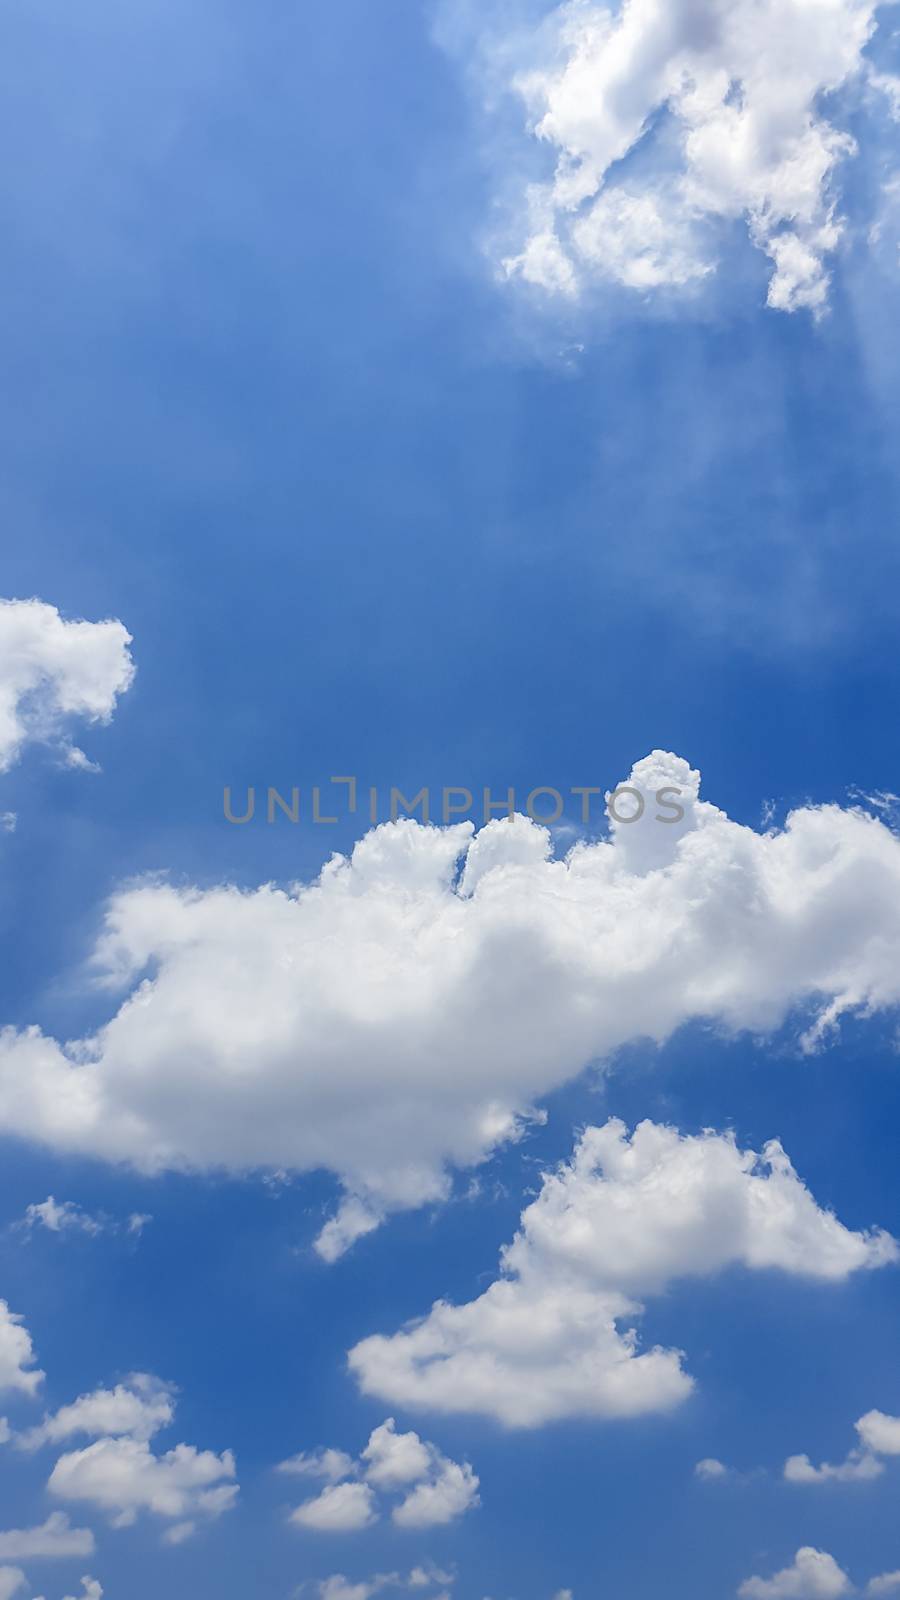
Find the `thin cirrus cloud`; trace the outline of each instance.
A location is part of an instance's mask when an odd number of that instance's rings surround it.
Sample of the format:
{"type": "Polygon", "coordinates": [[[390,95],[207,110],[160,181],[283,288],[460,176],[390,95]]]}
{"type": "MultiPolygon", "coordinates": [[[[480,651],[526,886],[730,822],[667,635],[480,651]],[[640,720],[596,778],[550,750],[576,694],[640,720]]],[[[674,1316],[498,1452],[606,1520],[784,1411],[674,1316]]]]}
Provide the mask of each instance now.
{"type": "Polygon", "coordinates": [[[64,1046],[35,1027],[0,1033],[0,1130],[63,1151],[128,1162],[143,1170],[331,1170],[345,1186],[345,1204],[319,1237],[319,1253],[330,1261],[390,1212],[446,1197],[452,1170],[474,1166],[520,1134],[547,1094],[633,1039],[663,1041],[692,1018],[764,1036],[799,1014],[803,1049],[825,1044],[844,1014],[895,1007],[900,1000],[900,840],[883,821],[857,807],[803,806],[780,829],[757,833],[699,798],[699,775],[682,759],[659,750],[635,765],[629,780],[649,801],[639,822],[613,822],[610,836],[554,857],[549,831],[522,816],[493,822],[474,835],[470,824],[433,827],[408,819],[374,829],[345,857],[334,857],[315,882],[287,890],[177,887],[151,880],[114,896],[93,959],[100,975],[125,998],[95,1037],[64,1046]],[[663,822],[652,797],[667,785],[680,791],[681,821],[663,822]]]}
{"type": "Polygon", "coordinates": [[[539,1196],[524,1211],[518,1233],[502,1254],[500,1275],[479,1298],[460,1306],[438,1301],[421,1320],[393,1335],[372,1335],[350,1350],[349,1365],[364,1392],[395,1403],[445,1413],[478,1413],[513,1427],[533,1427],[566,1417],[620,1418],[670,1410],[686,1398],[694,1386],[678,1350],[640,1350],[634,1328],[644,1296],[658,1295],[677,1279],[711,1276],[734,1264],[838,1284],[857,1271],[875,1269],[900,1259],[897,1242],[882,1232],[854,1233],[816,1204],[777,1141],[766,1146],[762,1156],[740,1149],[732,1135],[683,1136],[671,1128],[643,1122],[630,1137],[623,1123],[613,1120],[580,1136],[571,1161],[545,1176],[539,1196]]]}
{"type": "Polygon", "coordinates": [[[443,33],[491,90],[490,103],[496,109],[503,89],[515,95],[526,113],[518,147],[492,139],[498,187],[518,219],[519,238],[500,259],[503,272],[570,301],[593,283],[616,283],[643,294],[697,288],[717,269],[730,229],[740,224],[770,263],[768,305],[779,310],[823,312],[828,297],[829,265],[844,230],[837,189],[842,170],[859,149],[847,123],[862,99],[869,118],[883,123],[896,113],[900,80],[876,69],[866,52],[883,9],[873,0],[820,0],[812,12],[805,0],[672,0],[662,8],[651,0],[613,7],[586,0],[568,0],[530,27],[522,9],[504,7],[496,24],[487,10],[456,2],[445,5],[443,33]],[[526,139],[535,145],[531,171],[525,169],[526,139]]]}
{"type": "Polygon", "coordinates": [[[119,697],[129,689],[136,671],[129,647],[133,640],[120,620],[97,621],[65,620],[55,606],[36,599],[14,600],[0,600],[0,774],[17,763],[27,743],[51,744],[61,749],[69,765],[89,768],[92,764],[70,740],[69,729],[74,722],[105,723],[111,719],[119,697]]]}
{"type": "Polygon", "coordinates": [[[334,1449],[296,1456],[280,1464],[278,1471],[289,1475],[318,1476],[330,1480],[319,1494],[304,1501],[291,1514],[290,1520],[296,1526],[327,1533],[359,1531],[378,1522],[382,1505],[392,1498],[391,1517],[396,1527],[422,1528],[446,1525],[478,1505],[479,1480],[469,1463],[451,1461],[434,1444],[424,1440],[414,1431],[398,1433],[394,1418],[390,1417],[374,1429],[358,1460],[334,1449]]]}

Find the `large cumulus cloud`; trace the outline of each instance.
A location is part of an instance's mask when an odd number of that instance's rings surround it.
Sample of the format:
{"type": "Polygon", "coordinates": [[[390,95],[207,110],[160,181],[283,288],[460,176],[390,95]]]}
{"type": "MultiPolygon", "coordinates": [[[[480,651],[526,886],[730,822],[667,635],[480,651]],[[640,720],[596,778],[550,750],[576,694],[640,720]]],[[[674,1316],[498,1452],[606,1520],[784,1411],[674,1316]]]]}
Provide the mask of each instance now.
{"type": "Polygon", "coordinates": [[[494,821],[475,835],[469,823],[441,828],[406,820],[374,829],[347,858],[335,857],[314,883],[285,889],[177,888],[156,880],[125,889],[111,901],[94,958],[98,972],[125,997],[95,1037],[65,1046],[36,1029],[5,1031],[0,1039],[0,1130],[53,1147],[131,1163],[143,1169],[331,1169],[347,1188],[347,1204],[320,1244],[332,1257],[387,1211],[443,1196],[451,1169],[477,1164],[518,1131],[547,1093],[632,1039],[664,1040],[691,1018],[764,1034],[797,1012],[805,1045],[812,1047],[851,1009],[895,1006],[900,998],[900,842],[884,822],[857,809],[808,806],[794,812],[782,831],[756,832],[699,799],[699,775],[678,757],[657,752],[635,765],[629,781],[649,798],[640,822],[612,824],[610,839],[579,844],[558,860],[547,831],[522,817],[494,821]],[[681,790],[682,821],[662,821],[653,797],[663,785],[681,790]]]}

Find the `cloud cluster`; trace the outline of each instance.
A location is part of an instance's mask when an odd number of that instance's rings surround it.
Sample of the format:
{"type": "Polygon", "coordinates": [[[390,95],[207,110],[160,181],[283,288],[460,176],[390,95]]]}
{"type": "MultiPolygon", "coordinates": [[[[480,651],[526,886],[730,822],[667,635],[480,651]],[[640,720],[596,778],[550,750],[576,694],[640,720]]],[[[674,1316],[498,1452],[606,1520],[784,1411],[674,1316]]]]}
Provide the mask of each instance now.
{"type": "Polygon", "coordinates": [[[114,1016],[94,1037],[64,1046],[35,1028],[0,1033],[0,1132],[142,1168],[331,1170],[343,1181],[348,1200],[319,1242],[329,1260],[390,1211],[446,1196],[450,1169],[471,1167],[519,1133],[543,1096],[632,1039],[664,1040],[691,1018],[764,1034],[797,1010],[806,1011],[805,1047],[822,1042],[844,1012],[895,1006],[900,1000],[900,841],[884,821],[857,808],[807,806],[792,813],[783,831],[755,832],[699,798],[699,775],[677,756],[656,752],[635,765],[628,781],[650,800],[639,821],[612,823],[610,837],[554,857],[549,832],[522,816],[494,821],[474,836],[470,824],[436,828],[408,820],[377,827],[308,886],[200,889],[147,881],[114,897],[93,959],[99,973],[126,993],[114,1016]],[[651,798],[665,785],[680,790],[683,818],[673,824],[651,798]]]}
{"type": "MultiPolygon", "coordinates": [[[[621,7],[592,0],[567,0],[529,33],[510,24],[492,35],[486,19],[475,46],[495,82],[504,78],[526,107],[529,134],[549,149],[556,165],[551,178],[528,183],[516,209],[526,211],[525,239],[503,263],[505,271],[552,293],[574,298],[591,281],[612,281],[643,293],[697,285],[713,271],[728,230],[742,224],[773,265],[767,303],[777,309],[822,311],[828,295],[828,261],[842,235],[835,183],[838,169],[858,148],[844,126],[838,92],[874,83],[872,116],[888,117],[899,85],[889,74],[873,73],[864,51],[876,28],[878,0],[792,0],[654,0],[631,0],[621,7]]],[[[521,162],[512,158],[516,185],[521,162]]]]}
{"type": "Polygon", "coordinates": [[[854,1425],[860,1441],[859,1445],[850,1451],[845,1461],[837,1465],[825,1463],[815,1467],[807,1454],[792,1455],[785,1463],[783,1474],[785,1481],[798,1485],[809,1485],[827,1482],[852,1482],[869,1481],[881,1475],[884,1469],[881,1457],[900,1456],[900,1419],[873,1409],[858,1420],[854,1425]]]}
{"type": "Polygon", "coordinates": [[[489,1415],[512,1427],[534,1426],[568,1416],[622,1417],[667,1410],[682,1401],[693,1387],[678,1350],[640,1351],[633,1325],[643,1296],[660,1294],[675,1279],[712,1275],[733,1264],[836,1283],[854,1273],[898,1260],[898,1244],[883,1232],[855,1233],[817,1205],[777,1141],[768,1144],[761,1156],[740,1149],[732,1135],[683,1136],[673,1129],[644,1121],[630,1137],[622,1122],[585,1130],[570,1162],[545,1176],[539,1195],[522,1214],[520,1230],[501,1256],[501,1274],[479,1298],[460,1306],[438,1301],[424,1319],[391,1336],[373,1335],[350,1351],[349,1364],[365,1393],[411,1407],[489,1415]]]}
{"type": "Polygon", "coordinates": [[[324,1532],[359,1531],[379,1520],[379,1499],[399,1496],[391,1511],[392,1522],[402,1528],[423,1528],[448,1524],[478,1504],[478,1478],[468,1463],[456,1463],[413,1431],[398,1434],[394,1418],[390,1417],[374,1429],[358,1461],[335,1449],[297,1456],[281,1464],[278,1470],[286,1474],[326,1478],[328,1482],[318,1495],[301,1503],[291,1514],[291,1521],[298,1526],[324,1532]]]}
{"type": "MultiPolygon", "coordinates": [[[[171,1386],[148,1374],[135,1374],[112,1389],[97,1389],[50,1413],[35,1427],[11,1436],[17,1449],[28,1452],[82,1438],[91,1441],[58,1457],[46,1487],[56,1499],[92,1507],[107,1514],[115,1527],[130,1526],[143,1511],[168,1521],[167,1542],[180,1542],[195,1532],[195,1518],[214,1519],[232,1508],[239,1492],[233,1453],[227,1450],[220,1455],[180,1443],[163,1455],[154,1453],[150,1441],[175,1420],[175,1393],[171,1386]]],[[[31,1340],[20,1320],[0,1301],[0,1375],[9,1387],[19,1387],[32,1395],[42,1374],[34,1372],[31,1340]]],[[[70,1537],[82,1542],[92,1536],[70,1529],[66,1516],[59,1514],[38,1530],[0,1534],[0,1554],[26,1556],[25,1544],[36,1539],[58,1543],[70,1537]]],[[[85,1545],[76,1553],[89,1553],[91,1546],[85,1545]]]]}
{"type": "Polygon", "coordinates": [[[61,744],[71,765],[91,766],[84,754],[68,742],[67,730],[72,721],[107,722],[113,714],[118,697],[130,687],[135,671],[129,648],[131,637],[121,622],[114,620],[95,622],[64,620],[55,607],[35,599],[25,600],[0,600],[0,773],[14,766],[27,742],[61,744]]]}

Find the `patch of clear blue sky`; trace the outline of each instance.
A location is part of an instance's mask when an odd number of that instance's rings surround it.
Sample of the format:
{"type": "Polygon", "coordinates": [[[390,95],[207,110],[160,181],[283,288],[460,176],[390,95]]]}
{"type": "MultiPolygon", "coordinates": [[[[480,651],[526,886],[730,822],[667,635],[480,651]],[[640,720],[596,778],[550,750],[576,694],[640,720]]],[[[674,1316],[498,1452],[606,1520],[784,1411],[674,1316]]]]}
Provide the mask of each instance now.
{"type": "MultiPolygon", "coordinates": [[[[20,812],[19,833],[2,839],[3,1018],[78,1033],[105,1012],[76,976],[109,888],[138,871],[246,883],[311,875],[352,829],[229,828],[220,817],[222,784],[306,785],[343,771],[382,786],[613,784],[651,746],[673,747],[703,769],[707,796],[753,824],[764,800],[842,799],[850,786],[897,789],[896,283],[857,253],[838,270],[832,316],[821,326],[763,311],[765,264],[736,239],[725,288],[702,315],[651,314],[619,300],[589,317],[549,320],[495,286],[477,249],[493,186],[458,68],[432,44],[429,10],[413,4],[129,6],[9,0],[0,70],[1,193],[7,238],[0,264],[0,509],[6,534],[3,593],[38,594],[73,615],[121,615],[133,632],[140,676],[111,727],[83,737],[103,776],[62,773],[36,753],[4,781],[2,808],[20,812]]],[[[0,1236],[1,1293],[29,1317],[56,1403],[117,1372],[145,1366],[183,1385],[178,1438],[240,1454],[244,1506],[195,1546],[162,1552],[152,1526],[103,1536],[95,1567],[112,1598],[285,1596],[301,1578],[406,1565],[425,1554],[459,1563],[461,1600],[554,1592],[718,1600],[751,1571],[774,1570],[802,1543],[822,1543],[861,1578],[898,1562],[891,1538],[892,1475],[862,1495],[788,1494],[770,1480],[720,1492],[689,1478],[698,1455],[775,1466],[794,1449],[840,1458],[863,1408],[900,1409],[893,1352],[898,1293],[889,1273],[828,1293],[742,1278],[674,1293],[647,1314],[647,1337],[686,1346],[700,1394],[676,1419],[615,1428],[563,1426],[512,1440],[484,1423],[423,1419],[423,1431],[481,1472],[484,1509],[448,1532],[319,1540],[285,1531],[266,1463],[321,1442],[357,1448],[385,1408],[357,1400],[342,1365],[354,1339],[484,1285],[536,1171],[518,1150],[495,1164],[502,1197],[397,1220],[329,1271],[307,1253],[332,1184],[308,1179],[277,1200],[255,1187],[169,1178],[157,1184],[16,1148],[3,1152],[2,1221],[47,1194],[157,1218],[140,1245],[0,1236]]],[[[561,1158],[577,1123],[609,1112],[736,1128],[753,1143],[779,1133],[817,1194],[851,1224],[900,1228],[893,1169],[899,1111],[890,1030],[865,1025],[815,1063],[688,1033],[657,1057],[636,1051],[600,1097],[583,1084],[558,1097],[526,1156],[561,1158]]],[[[30,1516],[43,1468],[0,1453],[2,1524],[30,1516]]]]}

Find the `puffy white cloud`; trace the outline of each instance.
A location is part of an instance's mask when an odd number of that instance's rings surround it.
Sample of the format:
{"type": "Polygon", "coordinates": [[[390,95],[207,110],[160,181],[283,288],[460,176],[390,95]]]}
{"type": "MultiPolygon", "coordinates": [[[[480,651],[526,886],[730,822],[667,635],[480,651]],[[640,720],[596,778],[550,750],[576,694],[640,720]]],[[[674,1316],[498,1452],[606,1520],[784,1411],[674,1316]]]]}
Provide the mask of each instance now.
{"type": "Polygon", "coordinates": [[[44,1374],[35,1368],[35,1360],[31,1338],[21,1317],[11,1312],[7,1303],[0,1299],[0,1392],[11,1390],[33,1395],[43,1379],[44,1374]]]}
{"type": "MultiPolygon", "coordinates": [[[[478,1504],[479,1480],[469,1464],[452,1462],[432,1443],[422,1440],[415,1431],[398,1433],[393,1416],[374,1429],[357,1462],[340,1451],[325,1450],[312,1455],[300,1455],[281,1464],[278,1471],[328,1477],[333,1481],[316,1497],[301,1504],[290,1517],[298,1525],[322,1531],[352,1531],[370,1526],[379,1516],[379,1497],[409,1491],[392,1509],[392,1518],[397,1526],[421,1528],[446,1524],[478,1504]],[[337,1481],[353,1477],[366,1481],[337,1481]]],[[[414,1588],[423,1576],[426,1569],[416,1569],[409,1582],[414,1588]]]]}
{"type": "Polygon", "coordinates": [[[389,1489],[415,1482],[425,1477],[431,1468],[432,1451],[415,1432],[397,1433],[394,1418],[388,1417],[384,1423],[374,1429],[362,1454],[368,1481],[381,1489],[389,1489]]]}
{"type": "Polygon", "coordinates": [[[900,841],[883,821],[855,808],[806,807],[794,812],[783,831],[759,834],[698,799],[699,775],[676,756],[657,751],[634,767],[630,781],[648,800],[640,821],[613,823],[610,837],[554,859],[548,832],[523,817],[494,821],[473,837],[470,824],[441,828],[406,820],[376,828],[307,888],[179,888],[155,881],[126,889],[112,900],[94,960],[99,971],[128,991],[113,1019],[92,1038],[65,1047],[34,1029],[0,1034],[0,1129],[66,1151],[132,1162],[140,1168],[331,1170],[342,1179],[351,1201],[319,1243],[328,1259],[387,1211],[445,1196],[451,1169],[475,1165],[521,1129],[544,1095],[633,1038],[665,1039],[691,1018],[764,1034],[799,1010],[807,1013],[804,1045],[813,1049],[848,1010],[895,1006],[900,1000],[900,841]],[[684,817],[675,823],[652,797],[665,786],[680,790],[684,817]]]}
{"type": "Polygon", "coordinates": [[[147,1441],[173,1421],[175,1413],[174,1391],[171,1386],[148,1374],[135,1374],[113,1389],[98,1389],[59,1409],[55,1414],[46,1416],[42,1423],[19,1436],[15,1442],[21,1449],[34,1450],[47,1443],[58,1443],[78,1435],[85,1435],[91,1438],[129,1436],[140,1441],[147,1441]]]}
{"type": "Polygon", "coordinates": [[[806,1454],[792,1456],[786,1461],[783,1474],[786,1481],[799,1485],[810,1485],[828,1481],[845,1482],[869,1481],[880,1476],[884,1469],[883,1462],[878,1457],[900,1455],[900,1419],[873,1409],[858,1420],[855,1427],[861,1441],[859,1446],[849,1452],[845,1461],[838,1465],[824,1463],[816,1468],[806,1454]]]}
{"type": "Polygon", "coordinates": [[[783,1474],[785,1481],[798,1485],[810,1485],[829,1481],[840,1482],[867,1482],[881,1475],[884,1466],[876,1457],[864,1451],[857,1450],[851,1452],[843,1463],[836,1465],[824,1463],[817,1467],[813,1465],[808,1455],[802,1454],[789,1457],[785,1463],[783,1474]]]}
{"type": "Polygon", "coordinates": [[[895,1594],[900,1590],[900,1570],[882,1574],[872,1578],[866,1586],[866,1594],[873,1596],[879,1596],[895,1594]]]}
{"type": "Polygon", "coordinates": [[[659,1294],[675,1279],[713,1274],[734,1263],[750,1269],[773,1269],[827,1282],[898,1259],[898,1245],[883,1232],[853,1233],[815,1203],[776,1141],[760,1155],[740,1149],[732,1135],[681,1136],[676,1130],[644,1121],[630,1138],[622,1122],[585,1130],[570,1162],[544,1177],[540,1194],[522,1215],[520,1231],[502,1254],[501,1275],[480,1297],[460,1307],[437,1301],[427,1316],[391,1337],[376,1335],[359,1342],[348,1358],[363,1391],[404,1405],[491,1415],[511,1426],[533,1426],[565,1416],[619,1417],[669,1409],[685,1398],[693,1385],[676,1350],[639,1351],[634,1327],[619,1328],[642,1310],[637,1295],[659,1294]]]}
{"type": "Polygon", "coordinates": [[[92,722],[108,722],[120,695],[130,687],[135,669],[128,647],[132,639],[120,621],[65,621],[54,606],[35,600],[0,600],[0,772],[10,769],[28,741],[63,742],[71,765],[90,766],[82,753],[65,742],[65,730],[74,719],[92,722]]]}
{"type": "Polygon", "coordinates": [[[19,1569],[6,1566],[0,1568],[0,1600],[12,1600],[13,1596],[17,1595],[25,1584],[25,1574],[19,1569]]]}
{"type": "Polygon", "coordinates": [[[82,1449],[63,1455],[57,1462],[48,1481],[48,1491],[59,1499],[91,1505],[110,1515],[117,1527],[130,1525],[141,1511],[177,1520],[196,1515],[213,1518],[232,1508],[237,1495],[234,1456],[227,1450],[221,1456],[180,1443],[163,1456],[154,1456],[147,1441],[126,1437],[105,1437],[82,1449]]]}
{"type": "Polygon", "coordinates": [[[696,1463],[693,1475],[705,1481],[717,1481],[729,1476],[730,1470],[724,1463],[714,1458],[705,1458],[696,1463]]]}
{"type": "Polygon", "coordinates": [[[433,1480],[419,1483],[392,1512],[392,1519],[397,1526],[408,1528],[419,1528],[446,1525],[479,1504],[478,1488],[479,1480],[468,1463],[460,1463],[444,1460],[433,1480]]]}
{"type": "MultiPolygon", "coordinates": [[[[895,79],[873,72],[864,51],[877,26],[878,0],[672,0],[632,0],[621,6],[590,0],[568,0],[529,31],[506,6],[499,29],[482,7],[472,54],[490,74],[493,104],[501,83],[524,101],[529,134],[556,158],[552,177],[522,184],[520,151],[508,161],[514,211],[526,216],[519,243],[503,263],[506,273],[570,298],[592,280],[614,281],[643,292],[695,283],[712,271],[729,228],[743,222],[752,241],[774,264],[767,301],[776,309],[821,311],[828,297],[828,261],[842,235],[835,185],[839,169],[858,149],[843,126],[839,91],[872,82],[886,97],[868,101],[868,115],[884,122],[895,103],[895,79]]],[[[535,148],[535,167],[547,165],[535,148]]]]}
{"type": "Polygon", "coordinates": [[[808,1547],[799,1549],[792,1564],[769,1579],[754,1576],[742,1583],[738,1592],[745,1600],[838,1600],[852,1592],[852,1585],[847,1575],[837,1564],[830,1554],[808,1547]]]}
{"type": "Polygon", "coordinates": [[[344,1482],[327,1486],[318,1496],[303,1503],[291,1513],[291,1521],[296,1525],[326,1533],[357,1531],[372,1525],[377,1519],[374,1493],[367,1484],[356,1482],[344,1482]]]}
{"type": "Polygon", "coordinates": [[[0,1559],[19,1560],[65,1558],[93,1553],[95,1545],[92,1530],[75,1528],[65,1513],[53,1513],[41,1526],[25,1529],[0,1532],[0,1559]]]}
{"type": "Polygon", "coordinates": [[[855,1426],[864,1445],[876,1454],[889,1456],[900,1455],[900,1418],[889,1415],[877,1410],[872,1410],[859,1419],[855,1426]]]}

